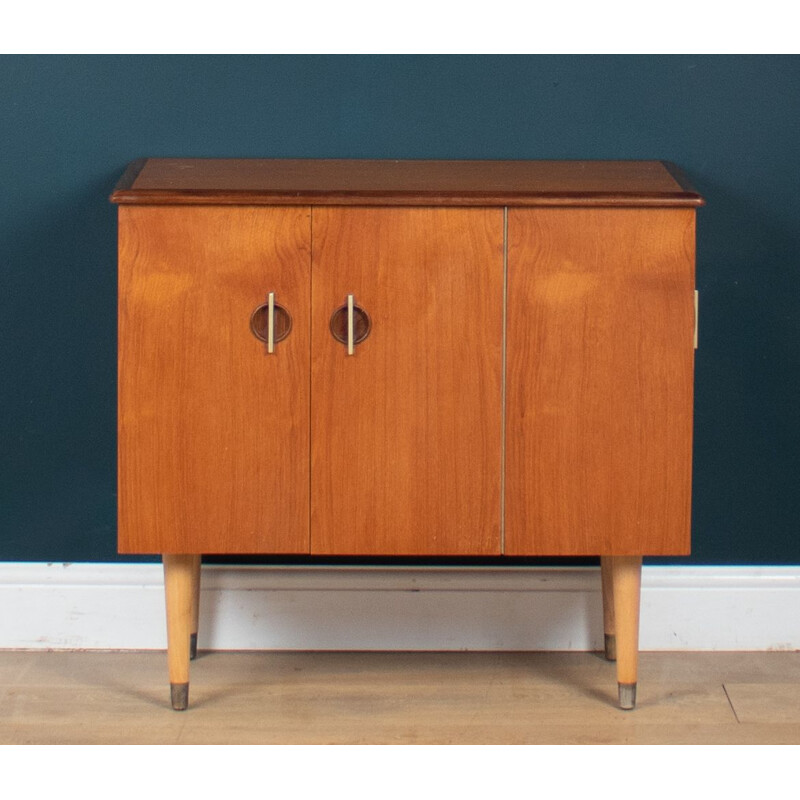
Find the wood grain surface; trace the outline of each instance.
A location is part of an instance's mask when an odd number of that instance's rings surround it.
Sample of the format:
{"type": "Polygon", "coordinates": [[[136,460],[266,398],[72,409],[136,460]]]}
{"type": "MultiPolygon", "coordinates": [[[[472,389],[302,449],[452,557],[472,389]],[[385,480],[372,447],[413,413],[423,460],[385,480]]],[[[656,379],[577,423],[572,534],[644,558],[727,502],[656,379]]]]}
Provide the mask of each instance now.
{"type": "Polygon", "coordinates": [[[520,744],[800,744],[800,654],[793,652],[714,653],[676,652],[641,653],[638,709],[630,714],[617,709],[614,668],[595,653],[213,652],[205,652],[193,665],[190,712],[173,713],[164,679],[164,652],[42,651],[27,652],[4,650],[0,652],[0,743],[5,744],[520,744]]]}
{"type": "Polygon", "coordinates": [[[675,555],[689,553],[693,376],[694,212],[688,209],[513,209],[509,211],[505,540],[508,555],[675,555]]]}
{"type": "Polygon", "coordinates": [[[239,208],[121,207],[119,230],[119,549],[127,553],[276,553],[309,551],[309,483],[310,211],[305,208],[239,208]],[[250,315],[271,290],[294,317],[292,332],[270,356],[249,329],[250,315]]]}
{"type": "Polygon", "coordinates": [[[606,558],[610,565],[613,587],[614,622],[615,628],[617,679],[620,685],[636,685],[638,672],[640,603],[642,558],[638,556],[612,556],[606,558]]]}
{"type": "Polygon", "coordinates": [[[577,205],[698,206],[704,201],[672,165],[657,161],[505,161],[222,159],[148,159],[127,172],[110,199],[117,203],[386,205],[458,206],[577,205]]]}
{"type": "Polygon", "coordinates": [[[312,553],[321,554],[408,555],[500,554],[501,398],[503,299],[503,213],[501,209],[395,209],[313,208],[312,453],[312,553]],[[372,331],[352,356],[330,335],[329,319],[350,293],[371,318],[372,331]]]}
{"type": "Polygon", "coordinates": [[[163,557],[168,649],[168,666],[169,680],[171,684],[188,684],[190,671],[190,640],[194,619],[193,608],[194,604],[196,568],[197,556],[166,554],[163,557]]]}

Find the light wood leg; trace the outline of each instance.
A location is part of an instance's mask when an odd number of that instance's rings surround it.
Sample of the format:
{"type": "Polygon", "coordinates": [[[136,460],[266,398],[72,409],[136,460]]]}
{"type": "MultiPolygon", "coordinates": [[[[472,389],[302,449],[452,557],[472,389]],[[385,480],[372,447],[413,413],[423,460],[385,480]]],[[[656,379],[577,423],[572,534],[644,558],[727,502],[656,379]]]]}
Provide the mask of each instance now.
{"type": "Polygon", "coordinates": [[[185,710],[188,705],[190,642],[192,620],[194,563],[197,556],[164,554],[163,558],[167,620],[168,664],[172,707],[176,710],[185,710]]]}
{"type": "Polygon", "coordinates": [[[638,656],[640,594],[642,557],[638,556],[609,556],[613,586],[613,600],[615,624],[617,667],[617,675],[619,691],[619,704],[622,709],[633,709],[636,703],[638,656]]]}
{"type": "Polygon", "coordinates": [[[613,583],[610,559],[606,557],[601,557],[601,578],[603,611],[604,645],[605,656],[608,661],[616,661],[616,647],[615,624],[613,583]]]}
{"type": "Polygon", "coordinates": [[[201,575],[201,555],[191,556],[192,560],[192,610],[190,640],[190,660],[197,658],[197,645],[199,625],[199,611],[200,597],[201,575]]]}

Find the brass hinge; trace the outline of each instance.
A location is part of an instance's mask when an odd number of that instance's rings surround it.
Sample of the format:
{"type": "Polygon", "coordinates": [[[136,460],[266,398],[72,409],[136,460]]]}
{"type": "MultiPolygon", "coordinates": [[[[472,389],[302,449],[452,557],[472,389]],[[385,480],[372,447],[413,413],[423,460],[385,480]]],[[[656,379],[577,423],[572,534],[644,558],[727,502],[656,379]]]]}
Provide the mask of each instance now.
{"type": "Polygon", "coordinates": [[[694,309],[695,313],[694,336],[694,349],[698,349],[698,335],[699,313],[699,291],[695,289],[694,294],[694,309]]]}

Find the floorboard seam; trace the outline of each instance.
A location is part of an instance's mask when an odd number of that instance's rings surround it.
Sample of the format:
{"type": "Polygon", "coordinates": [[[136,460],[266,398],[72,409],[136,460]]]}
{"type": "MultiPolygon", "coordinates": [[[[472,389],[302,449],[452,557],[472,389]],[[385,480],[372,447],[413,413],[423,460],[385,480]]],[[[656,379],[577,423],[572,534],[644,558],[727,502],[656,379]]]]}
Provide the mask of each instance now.
{"type": "Polygon", "coordinates": [[[723,682],[722,686],[723,690],[736,720],[737,724],[741,724],[737,713],[733,703],[728,692],[725,684],[723,682]]]}

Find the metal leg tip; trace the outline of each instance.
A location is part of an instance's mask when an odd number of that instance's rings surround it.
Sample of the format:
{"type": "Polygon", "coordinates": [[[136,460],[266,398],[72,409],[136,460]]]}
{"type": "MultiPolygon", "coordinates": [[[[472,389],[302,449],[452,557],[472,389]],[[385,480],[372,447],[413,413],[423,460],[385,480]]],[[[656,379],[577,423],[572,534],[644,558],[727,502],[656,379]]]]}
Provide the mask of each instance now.
{"type": "Polygon", "coordinates": [[[188,706],[188,697],[189,683],[181,683],[177,684],[171,683],[170,688],[171,700],[172,708],[179,711],[186,710],[188,706]]]}
{"type": "Polygon", "coordinates": [[[610,661],[616,661],[616,638],[614,634],[605,634],[605,658],[610,661]]]}
{"type": "Polygon", "coordinates": [[[197,633],[192,633],[190,636],[190,660],[196,659],[197,655],[197,633]]]}
{"type": "Polygon", "coordinates": [[[636,704],[636,697],[637,683],[632,683],[630,684],[618,683],[619,695],[619,705],[622,710],[631,710],[635,708],[636,704]]]}

